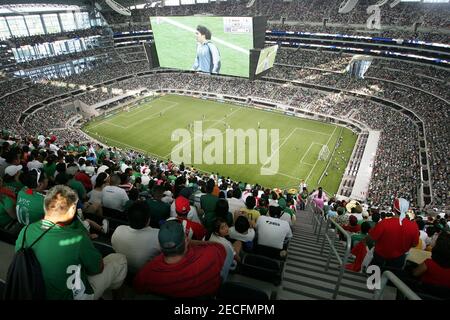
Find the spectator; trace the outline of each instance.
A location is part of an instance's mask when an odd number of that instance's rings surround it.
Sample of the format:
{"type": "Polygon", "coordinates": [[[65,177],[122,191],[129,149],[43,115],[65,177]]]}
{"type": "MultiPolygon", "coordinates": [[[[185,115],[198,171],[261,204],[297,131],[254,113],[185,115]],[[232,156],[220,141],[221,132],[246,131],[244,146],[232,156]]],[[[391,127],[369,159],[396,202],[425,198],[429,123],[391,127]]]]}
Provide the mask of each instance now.
{"type": "Polygon", "coordinates": [[[245,206],[245,204],[241,198],[242,192],[239,187],[234,187],[232,193],[232,197],[227,199],[227,200],[229,204],[229,211],[233,214],[237,213],[235,212],[238,211],[238,213],[240,209],[245,206]]]}
{"type": "MultiPolygon", "coordinates": [[[[4,228],[12,223],[12,222],[17,220],[16,212],[15,207],[16,207],[16,203],[15,199],[3,193],[0,193],[0,228],[4,228]]],[[[3,183],[1,177],[0,179],[0,188],[4,187],[3,186],[3,183]]]]}
{"type": "Polygon", "coordinates": [[[206,213],[204,217],[203,223],[205,227],[208,232],[210,235],[213,231],[216,219],[220,218],[227,222],[227,223],[230,228],[233,224],[233,216],[229,211],[228,203],[227,200],[223,199],[219,199],[216,203],[216,207],[214,211],[206,213]]]}
{"type": "Polygon", "coordinates": [[[323,192],[322,187],[319,187],[317,191],[312,194],[313,200],[318,207],[322,209],[323,207],[325,202],[329,200],[328,199],[327,196],[325,192],[323,192]]]}
{"type": "Polygon", "coordinates": [[[44,191],[47,187],[48,181],[44,173],[39,170],[33,170],[24,174],[23,180],[26,186],[18,193],[16,211],[18,220],[21,224],[26,225],[33,223],[40,220],[44,217],[44,191]]]}
{"type": "MultiPolygon", "coordinates": [[[[227,254],[232,256],[236,262],[240,262],[240,251],[242,247],[242,242],[236,240],[233,244],[226,238],[229,237],[229,228],[227,222],[223,218],[217,217],[214,223],[213,231],[209,239],[210,243],[211,242],[221,243],[227,250],[227,254]]],[[[235,268],[236,264],[233,263],[231,267],[233,269],[235,268]]]]}
{"type": "Polygon", "coordinates": [[[214,213],[218,199],[218,197],[213,195],[214,190],[215,186],[215,182],[214,179],[210,179],[207,181],[206,188],[206,194],[200,197],[200,206],[202,210],[202,214],[205,215],[209,213],[214,213]]]}
{"type": "Polygon", "coordinates": [[[158,229],[155,229],[149,226],[150,220],[150,209],[148,205],[145,201],[136,201],[128,210],[130,226],[121,225],[116,228],[112,236],[111,241],[113,247],[116,252],[124,254],[127,259],[129,272],[135,273],[149,261],[161,253],[158,241],[158,229]]]}
{"type": "Polygon", "coordinates": [[[360,232],[361,228],[361,227],[358,223],[358,222],[357,218],[353,215],[350,215],[349,218],[349,224],[343,226],[343,229],[351,233],[356,233],[360,232]]]}
{"type": "Polygon", "coordinates": [[[221,284],[227,277],[229,268],[232,260],[227,258],[227,252],[224,246],[218,243],[208,243],[191,240],[185,236],[185,232],[181,224],[176,220],[170,220],[163,224],[160,229],[158,237],[162,253],[146,264],[139,272],[134,280],[134,287],[137,292],[142,293],[146,293],[150,292],[171,297],[184,298],[215,295],[221,284]]]}
{"type": "Polygon", "coordinates": [[[432,255],[431,259],[427,259],[413,270],[413,275],[420,278],[423,283],[449,288],[450,289],[450,233],[445,231],[440,233],[435,245],[432,250],[432,255]]]}
{"type": "Polygon", "coordinates": [[[368,233],[371,228],[371,226],[369,222],[366,221],[361,224],[361,228],[359,233],[355,233],[351,235],[352,245],[352,247],[354,247],[361,241],[365,239],[366,244],[369,248],[370,249],[373,245],[373,241],[368,237],[368,233]]]}
{"type": "Polygon", "coordinates": [[[281,207],[272,205],[269,208],[269,216],[260,216],[256,224],[257,240],[258,245],[261,245],[274,248],[280,250],[280,255],[284,256],[286,252],[282,252],[287,248],[287,244],[292,236],[292,231],[287,222],[279,219],[281,214],[281,207]]]}
{"type": "Polygon", "coordinates": [[[110,178],[110,186],[105,186],[102,191],[102,202],[104,207],[122,212],[124,211],[125,205],[128,200],[129,200],[128,196],[124,190],[118,187],[120,183],[120,178],[117,174],[113,174],[110,178]]]}
{"type": "Polygon", "coordinates": [[[236,220],[234,225],[229,230],[229,235],[230,239],[240,241],[243,243],[244,247],[250,250],[253,248],[253,241],[255,238],[255,229],[251,228],[248,219],[244,216],[239,216],[236,220]]]}
{"type": "MultiPolygon", "coordinates": [[[[197,209],[194,205],[190,205],[190,209],[187,215],[187,219],[193,221],[197,223],[201,223],[201,221],[198,215],[197,209]]],[[[189,200],[191,197],[193,191],[192,188],[188,187],[184,187],[180,190],[179,194],[179,198],[181,196],[189,200]]],[[[174,200],[170,206],[171,210],[170,215],[172,217],[176,217],[176,205],[174,200]]]]}
{"type": "Polygon", "coordinates": [[[203,240],[207,234],[207,230],[204,228],[202,224],[194,221],[189,220],[187,217],[188,214],[191,210],[191,206],[189,200],[184,197],[180,195],[176,198],[175,202],[175,206],[177,215],[177,219],[182,225],[185,231],[187,236],[191,239],[198,240],[203,240]]]}
{"type": "Polygon", "coordinates": [[[23,166],[21,165],[10,165],[12,166],[8,166],[5,170],[5,174],[3,178],[4,185],[16,194],[23,188],[23,184],[20,180],[20,176],[22,171],[23,166]]]}
{"type": "Polygon", "coordinates": [[[148,200],[148,205],[149,203],[151,217],[150,222],[150,226],[153,228],[159,228],[161,223],[170,217],[170,205],[162,201],[163,196],[165,191],[163,186],[155,186],[153,189],[153,199],[148,200]]]}
{"type": "Polygon", "coordinates": [[[261,215],[259,211],[255,210],[256,202],[256,198],[252,195],[248,195],[245,201],[245,207],[240,208],[240,212],[236,215],[235,214],[235,219],[236,219],[238,215],[245,215],[249,221],[251,226],[253,227],[256,225],[257,221],[260,216],[261,215]]]}
{"type": "Polygon", "coordinates": [[[405,262],[406,254],[411,248],[417,245],[419,238],[419,232],[416,222],[411,222],[408,218],[403,219],[409,207],[409,202],[402,198],[396,198],[394,201],[394,206],[393,213],[398,216],[387,218],[380,222],[373,228],[369,232],[370,237],[375,241],[375,246],[372,264],[380,266],[382,268],[389,268],[402,269],[405,262]]]}
{"type": "Polygon", "coordinates": [[[30,246],[38,237],[42,236],[39,241],[34,244],[33,250],[41,267],[46,289],[46,299],[64,300],[68,299],[81,300],[99,299],[107,289],[118,289],[122,284],[127,272],[127,265],[125,256],[118,254],[111,254],[102,259],[101,255],[94,247],[86,232],[83,228],[75,228],[70,225],[75,217],[78,198],[77,193],[65,186],[58,185],[52,188],[45,197],[45,215],[44,219],[31,224],[22,230],[16,242],[16,250],[21,249],[23,240],[25,248],[30,246]],[[80,240],[67,242],[67,239],[78,239],[80,240]],[[61,245],[64,241],[67,245],[61,245]]]}

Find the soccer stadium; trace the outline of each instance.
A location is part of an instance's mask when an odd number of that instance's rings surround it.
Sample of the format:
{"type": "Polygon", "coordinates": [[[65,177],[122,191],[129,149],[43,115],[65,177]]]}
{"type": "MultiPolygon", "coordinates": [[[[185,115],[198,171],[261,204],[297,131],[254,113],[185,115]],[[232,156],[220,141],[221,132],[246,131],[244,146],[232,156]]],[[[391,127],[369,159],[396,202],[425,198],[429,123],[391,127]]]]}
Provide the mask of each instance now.
{"type": "MultiPolygon", "coordinates": [[[[7,0],[0,2],[0,300],[98,300],[197,301],[201,303],[259,301],[265,310],[240,303],[234,314],[269,314],[277,300],[450,300],[450,211],[449,198],[450,118],[450,0],[7,0]]],[[[207,316],[207,309],[188,309],[170,310],[175,315],[207,316]]]]}

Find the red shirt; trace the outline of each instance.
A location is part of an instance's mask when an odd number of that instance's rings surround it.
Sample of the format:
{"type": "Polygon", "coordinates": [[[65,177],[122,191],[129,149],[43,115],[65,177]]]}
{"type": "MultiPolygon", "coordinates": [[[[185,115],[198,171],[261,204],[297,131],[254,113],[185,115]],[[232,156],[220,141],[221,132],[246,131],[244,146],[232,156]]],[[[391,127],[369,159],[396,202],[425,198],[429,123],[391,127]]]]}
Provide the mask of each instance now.
{"type": "Polygon", "coordinates": [[[354,233],[360,232],[361,228],[360,225],[353,226],[351,225],[347,225],[343,226],[343,229],[349,232],[354,233]]]}
{"type": "Polygon", "coordinates": [[[450,288],[450,268],[443,268],[432,259],[428,259],[424,261],[427,268],[427,270],[421,277],[421,281],[428,284],[444,287],[450,288]]]}
{"type": "Polygon", "coordinates": [[[75,174],[74,179],[82,183],[85,189],[89,191],[90,190],[92,190],[92,184],[91,180],[88,175],[87,175],[83,172],[80,171],[75,174]]]}
{"type": "Polygon", "coordinates": [[[134,288],[139,293],[153,292],[154,293],[172,297],[195,297],[215,294],[219,288],[221,281],[220,274],[227,255],[226,251],[223,245],[218,243],[210,244],[205,243],[191,247],[180,262],[173,264],[167,264],[164,260],[163,254],[161,254],[150,261],[140,270],[134,280],[134,288]]]}
{"type": "Polygon", "coordinates": [[[184,229],[187,236],[194,240],[203,240],[207,233],[207,231],[203,225],[194,221],[188,220],[187,218],[181,217],[177,217],[177,218],[182,224],[184,229]]]}
{"type": "Polygon", "coordinates": [[[411,247],[415,247],[419,240],[419,231],[416,223],[410,221],[406,218],[402,220],[402,226],[399,222],[399,218],[395,217],[391,218],[387,218],[378,223],[376,226],[369,231],[370,237],[376,242],[374,252],[385,259],[392,259],[400,257],[410,250],[411,247]]]}

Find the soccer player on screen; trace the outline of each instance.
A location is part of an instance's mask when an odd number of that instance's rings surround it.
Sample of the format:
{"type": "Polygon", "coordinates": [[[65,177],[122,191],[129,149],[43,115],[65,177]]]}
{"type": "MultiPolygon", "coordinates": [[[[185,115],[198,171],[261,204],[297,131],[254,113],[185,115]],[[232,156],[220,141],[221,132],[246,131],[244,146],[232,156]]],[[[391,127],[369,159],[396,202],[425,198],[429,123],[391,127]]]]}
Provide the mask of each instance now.
{"type": "Polygon", "coordinates": [[[211,31],[203,26],[199,25],[196,32],[197,48],[197,53],[193,67],[193,70],[203,72],[216,74],[220,72],[221,60],[219,51],[215,45],[211,41],[211,31]]]}

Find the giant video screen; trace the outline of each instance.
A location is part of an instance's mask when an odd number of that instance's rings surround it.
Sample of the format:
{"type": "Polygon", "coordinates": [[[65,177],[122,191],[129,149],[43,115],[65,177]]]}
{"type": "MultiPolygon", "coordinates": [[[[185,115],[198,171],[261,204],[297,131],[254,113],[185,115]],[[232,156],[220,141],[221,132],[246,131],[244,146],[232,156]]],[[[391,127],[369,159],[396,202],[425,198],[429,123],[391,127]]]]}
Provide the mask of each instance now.
{"type": "Polygon", "coordinates": [[[278,45],[275,45],[262,49],[260,53],[255,74],[257,75],[268,70],[273,67],[278,49],[278,45]]]}
{"type": "Polygon", "coordinates": [[[160,67],[197,71],[201,72],[245,77],[249,77],[249,61],[250,49],[254,48],[253,33],[253,17],[211,17],[183,16],[173,17],[151,17],[151,24],[160,67]]]}

